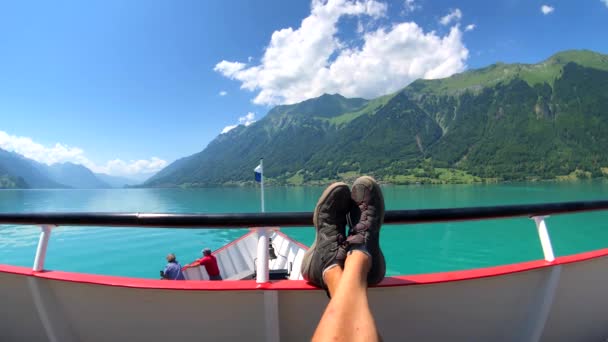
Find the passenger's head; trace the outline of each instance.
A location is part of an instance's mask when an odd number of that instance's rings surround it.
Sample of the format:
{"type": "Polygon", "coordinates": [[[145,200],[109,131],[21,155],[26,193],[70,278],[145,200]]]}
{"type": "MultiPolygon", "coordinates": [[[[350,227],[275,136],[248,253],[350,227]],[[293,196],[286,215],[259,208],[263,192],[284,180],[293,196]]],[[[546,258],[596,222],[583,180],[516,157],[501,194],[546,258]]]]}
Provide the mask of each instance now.
{"type": "Polygon", "coordinates": [[[204,256],[208,256],[211,255],[211,250],[208,248],[204,248],[202,252],[204,256]]]}
{"type": "Polygon", "coordinates": [[[173,262],[177,259],[176,258],[175,254],[171,253],[170,253],[166,256],[166,260],[169,262],[173,262]]]}

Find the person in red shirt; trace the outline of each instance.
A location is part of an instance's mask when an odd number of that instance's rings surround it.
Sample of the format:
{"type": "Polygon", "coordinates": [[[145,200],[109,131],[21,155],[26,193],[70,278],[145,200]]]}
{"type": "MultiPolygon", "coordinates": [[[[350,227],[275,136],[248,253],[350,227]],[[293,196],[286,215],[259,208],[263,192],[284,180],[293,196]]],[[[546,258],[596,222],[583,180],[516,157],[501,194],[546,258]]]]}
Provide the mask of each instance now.
{"type": "Polygon", "coordinates": [[[200,266],[204,266],[209,276],[210,280],[222,280],[217,262],[216,257],[212,255],[210,248],[206,248],[202,251],[203,257],[199,259],[188,265],[184,266],[182,270],[184,270],[188,268],[200,266]]]}

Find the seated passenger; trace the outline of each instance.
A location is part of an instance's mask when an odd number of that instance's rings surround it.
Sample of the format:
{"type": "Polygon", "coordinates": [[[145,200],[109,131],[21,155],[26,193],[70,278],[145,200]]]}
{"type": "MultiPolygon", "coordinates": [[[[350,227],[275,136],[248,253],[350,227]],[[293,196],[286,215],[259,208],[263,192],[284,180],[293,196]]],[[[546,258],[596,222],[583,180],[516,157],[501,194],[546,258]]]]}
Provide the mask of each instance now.
{"type": "Polygon", "coordinates": [[[217,262],[216,257],[212,255],[210,248],[206,248],[202,251],[203,257],[183,267],[182,270],[198,266],[204,266],[209,276],[210,280],[222,280],[217,262]]]}
{"type": "Polygon", "coordinates": [[[161,270],[161,279],[166,280],[185,280],[183,273],[181,270],[181,266],[176,259],[176,257],[172,252],[165,257],[168,262],[163,272],[161,270]]]}

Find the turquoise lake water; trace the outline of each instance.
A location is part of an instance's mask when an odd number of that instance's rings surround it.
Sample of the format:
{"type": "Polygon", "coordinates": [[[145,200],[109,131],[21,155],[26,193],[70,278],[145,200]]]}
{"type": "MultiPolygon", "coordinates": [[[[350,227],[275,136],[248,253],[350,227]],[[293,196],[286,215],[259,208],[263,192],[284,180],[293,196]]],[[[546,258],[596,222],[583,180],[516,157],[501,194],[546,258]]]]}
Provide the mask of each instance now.
{"type": "MultiPolygon", "coordinates": [[[[542,258],[542,253],[533,221],[526,218],[517,219],[431,224],[399,225],[384,225],[380,239],[387,259],[387,275],[426,273],[473,268],[512,263],[542,258]]],[[[163,257],[169,252],[174,252],[182,264],[198,258],[203,247],[216,249],[245,233],[246,230],[115,229],[99,227],[59,227],[53,231],[44,268],[49,269],[102,274],[155,278],[165,262],[163,257]]],[[[259,188],[208,188],[201,189],[27,190],[0,190],[0,212],[116,212],[218,213],[229,212],[259,212],[259,188]]],[[[608,181],[590,181],[571,183],[532,183],[476,185],[406,186],[383,186],[387,209],[438,208],[608,199],[608,181]]],[[[556,255],[564,255],[608,247],[608,211],[602,212],[552,216],[547,221],[556,255]]],[[[39,227],[0,225],[0,264],[32,266],[40,231],[39,227]]],[[[266,210],[270,212],[293,211],[312,211],[323,187],[276,187],[266,189],[266,210]]],[[[307,245],[312,242],[314,235],[313,227],[305,228],[284,228],[284,232],[307,245]]]]}

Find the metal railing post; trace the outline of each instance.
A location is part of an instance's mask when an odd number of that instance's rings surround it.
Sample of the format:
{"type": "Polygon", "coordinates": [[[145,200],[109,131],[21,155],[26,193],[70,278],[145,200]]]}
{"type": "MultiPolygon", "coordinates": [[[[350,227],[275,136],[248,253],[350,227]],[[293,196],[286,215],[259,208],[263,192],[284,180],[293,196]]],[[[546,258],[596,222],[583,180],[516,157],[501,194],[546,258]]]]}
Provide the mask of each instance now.
{"type": "Polygon", "coordinates": [[[41,232],[37,249],[33,266],[33,271],[41,271],[44,269],[44,265],[46,256],[49,239],[50,239],[51,231],[54,226],[50,225],[43,225],[39,227],[41,228],[41,232]]]}
{"type": "Polygon", "coordinates": [[[555,258],[551,242],[545,221],[548,216],[533,216],[532,218],[535,222],[537,230],[543,251],[545,260],[551,262],[555,260],[555,258]]]}
{"type": "Polygon", "coordinates": [[[256,283],[265,283],[269,281],[269,256],[268,251],[269,245],[268,232],[268,228],[257,228],[258,236],[257,252],[256,267],[256,283]]]}

